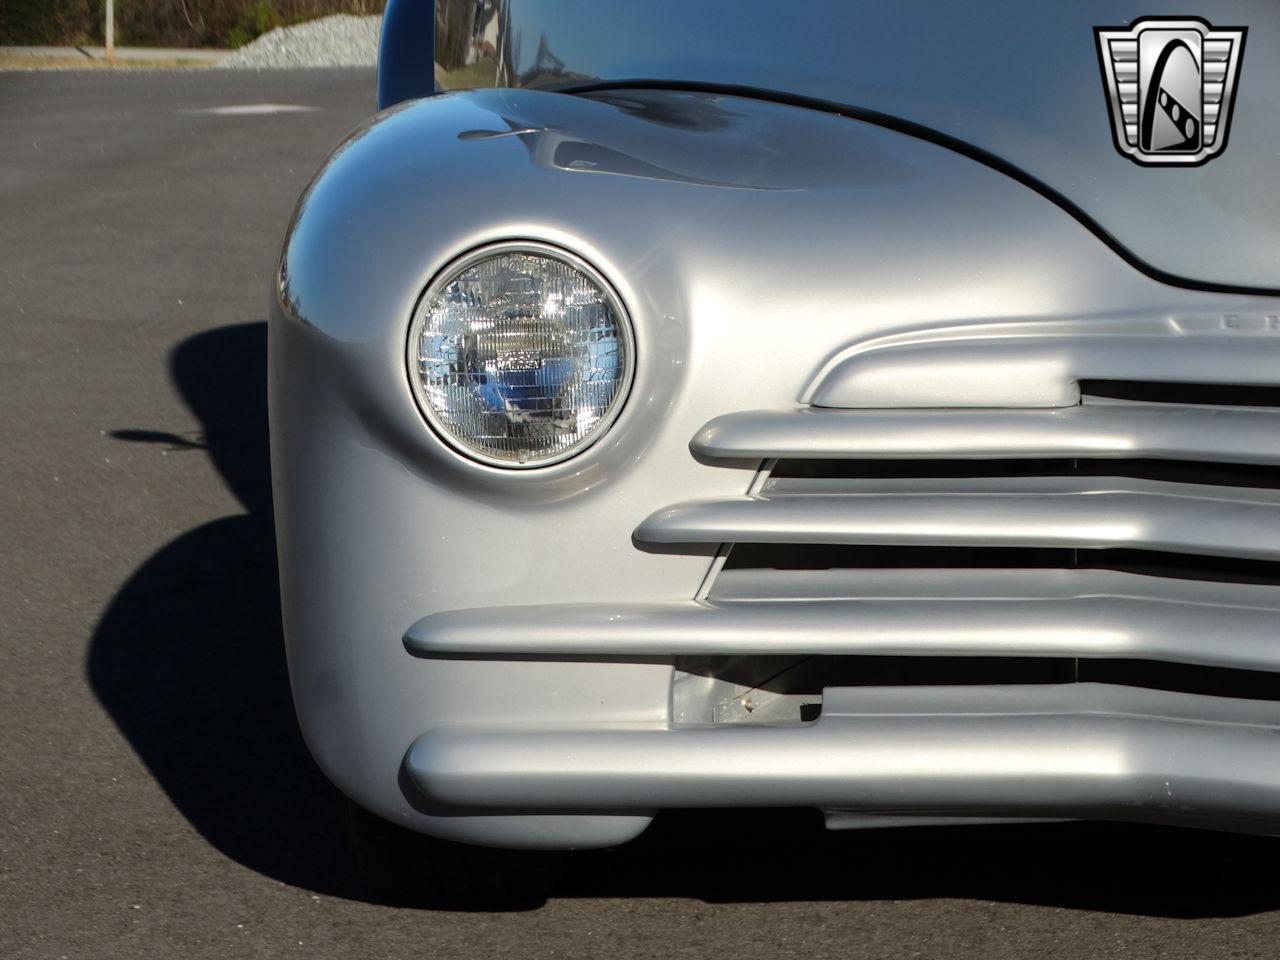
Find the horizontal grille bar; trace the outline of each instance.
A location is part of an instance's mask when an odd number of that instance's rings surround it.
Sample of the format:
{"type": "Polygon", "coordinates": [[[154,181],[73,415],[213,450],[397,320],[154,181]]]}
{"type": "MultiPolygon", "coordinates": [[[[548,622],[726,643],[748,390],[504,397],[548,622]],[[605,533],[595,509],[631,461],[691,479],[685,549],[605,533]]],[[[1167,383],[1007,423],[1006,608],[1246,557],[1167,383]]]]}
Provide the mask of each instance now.
{"type": "Polygon", "coordinates": [[[653,544],[724,543],[854,544],[892,546],[942,546],[1100,549],[1120,547],[1265,560],[1280,560],[1280,500],[1274,492],[1115,478],[1034,478],[867,481],[785,481],[772,481],[761,496],[688,502],[661,509],[642,522],[634,534],[637,541],[653,544]]]}
{"type": "Polygon", "coordinates": [[[574,604],[478,609],[434,614],[415,623],[404,636],[406,648],[421,655],[453,654],[582,656],[743,655],[876,655],[880,656],[1138,658],[1250,670],[1280,671],[1280,588],[1226,584],[1180,584],[1110,571],[916,571],[873,572],[856,578],[857,599],[800,597],[631,604],[574,604]]]}
{"type": "Polygon", "coordinates": [[[972,410],[905,409],[846,411],[808,409],[742,412],[719,417],[701,429],[690,444],[694,452],[710,458],[809,459],[932,459],[1146,458],[1257,464],[1280,464],[1280,411],[1115,404],[1100,404],[1051,409],[1013,410],[972,410]]]}
{"type": "Polygon", "coordinates": [[[1096,684],[1058,686],[828,689],[819,721],[776,726],[733,724],[683,727],[662,724],[527,728],[441,727],[419,736],[407,753],[405,767],[411,780],[431,802],[463,808],[587,810],[804,805],[849,810],[1030,817],[1123,818],[1273,829],[1280,802],[1280,766],[1274,762],[1280,706],[1096,684]]]}
{"type": "Polygon", "coordinates": [[[1081,396],[1080,380],[1142,380],[1155,382],[1236,384],[1243,386],[1280,386],[1280,339],[1270,336],[1244,335],[1092,334],[968,337],[958,332],[948,337],[867,346],[837,362],[823,377],[807,401],[815,406],[836,408],[1003,407],[1065,407],[1077,404],[1081,396]]]}

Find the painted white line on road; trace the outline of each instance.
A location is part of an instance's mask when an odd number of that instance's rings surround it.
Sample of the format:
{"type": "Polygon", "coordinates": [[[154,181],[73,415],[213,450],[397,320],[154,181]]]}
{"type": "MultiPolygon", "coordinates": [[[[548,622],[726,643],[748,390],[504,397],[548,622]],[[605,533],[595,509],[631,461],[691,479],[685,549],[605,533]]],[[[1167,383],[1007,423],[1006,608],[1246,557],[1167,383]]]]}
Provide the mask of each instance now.
{"type": "Polygon", "coordinates": [[[230,105],[199,109],[180,111],[186,113],[225,116],[255,116],[288,113],[314,112],[321,108],[294,104],[258,103],[252,104],[230,105]]]}

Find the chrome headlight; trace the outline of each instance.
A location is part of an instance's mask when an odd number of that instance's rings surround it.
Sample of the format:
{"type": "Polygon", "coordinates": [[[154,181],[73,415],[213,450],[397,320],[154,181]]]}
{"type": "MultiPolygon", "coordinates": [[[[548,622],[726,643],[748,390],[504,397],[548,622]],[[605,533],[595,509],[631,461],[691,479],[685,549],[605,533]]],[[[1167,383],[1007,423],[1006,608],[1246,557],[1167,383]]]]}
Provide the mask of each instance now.
{"type": "Polygon", "coordinates": [[[408,348],[410,380],[419,405],[429,422],[454,449],[489,465],[520,468],[543,466],[571,457],[599,438],[619,413],[631,381],[634,364],[634,342],[629,321],[620,300],[603,277],[583,260],[557,248],[533,242],[498,243],[472,252],[444,269],[424,292],[414,313],[408,348]]]}

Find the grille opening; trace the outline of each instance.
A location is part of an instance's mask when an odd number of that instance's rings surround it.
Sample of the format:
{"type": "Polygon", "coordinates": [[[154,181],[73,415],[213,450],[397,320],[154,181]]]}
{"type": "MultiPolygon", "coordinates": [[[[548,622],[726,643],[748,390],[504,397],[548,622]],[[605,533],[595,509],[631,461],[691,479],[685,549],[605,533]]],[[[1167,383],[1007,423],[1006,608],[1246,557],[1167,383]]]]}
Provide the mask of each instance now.
{"type": "Polygon", "coordinates": [[[1246,386],[1239,385],[1110,380],[1083,380],[1078,383],[1082,394],[1086,397],[1153,403],[1224,406],[1280,407],[1280,387],[1246,386]]]}
{"type": "Polygon", "coordinates": [[[1165,578],[1231,583],[1280,585],[1280,562],[1237,559],[1130,549],[1074,550],[1070,549],[913,547],[734,543],[723,569],[761,569],[800,570],[909,568],[914,569],[961,568],[1000,569],[1053,568],[1113,570],[1165,578]]]}
{"type": "Polygon", "coordinates": [[[1175,483],[1272,489],[1280,488],[1280,471],[1273,465],[1255,465],[1154,459],[1081,458],[1075,459],[894,460],[820,459],[779,460],[770,474],[770,479],[874,479],[897,478],[910,479],[1008,477],[1062,477],[1066,476],[1123,477],[1175,483]]]}
{"type": "Polygon", "coordinates": [[[820,694],[824,687],[1033,683],[1048,684],[1070,682],[1075,678],[1074,660],[1063,658],[837,656],[812,656],[763,655],[759,656],[703,656],[678,658],[675,667],[684,673],[714,678],[752,689],[776,694],[820,694]]]}
{"type": "Polygon", "coordinates": [[[1099,682],[1180,693],[1280,702],[1280,674],[1143,660],[1046,658],[969,658],[864,656],[813,656],[802,658],[772,657],[704,657],[683,659],[675,665],[684,673],[711,677],[768,693],[807,699],[801,720],[817,719],[824,687],[1022,684],[1056,684],[1077,682],[1099,682]]]}
{"type": "Polygon", "coordinates": [[[1280,701],[1280,674],[1165,662],[1134,660],[1079,660],[1077,679],[1082,682],[1101,682],[1175,692],[1193,693],[1202,695],[1273,701],[1280,701]]]}

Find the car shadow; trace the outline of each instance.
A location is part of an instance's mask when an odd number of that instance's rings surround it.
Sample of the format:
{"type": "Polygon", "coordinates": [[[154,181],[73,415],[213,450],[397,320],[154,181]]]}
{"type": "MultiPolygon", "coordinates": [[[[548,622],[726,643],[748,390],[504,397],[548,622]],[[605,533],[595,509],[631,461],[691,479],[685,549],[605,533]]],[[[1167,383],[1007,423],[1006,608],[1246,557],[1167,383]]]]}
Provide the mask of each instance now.
{"type": "Polygon", "coordinates": [[[638,841],[605,855],[591,855],[569,873],[562,896],[681,896],[716,902],[915,900],[941,898],[1002,902],[1165,918],[1237,917],[1280,908],[1280,897],[1272,885],[1256,881],[1279,850],[1275,839],[1138,824],[1108,823],[1039,823],[826,831],[816,810],[704,811],[667,814],[638,841]]]}
{"type": "MultiPolygon", "coordinates": [[[[207,455],[245,512],[200,525],[160,549],[118,590],[92,638],[86,665],[92,689],[178,810],[220,852],[262,875],[319,893],[376,902],[380,899],[363,886],[346,850],[340,797],[308,756],[294,716],[281,637],[272,517],[265,400],[266,329],[262,322],[218,328],[183,341],[170,355],[170,375],[203,428],[199,440],[131,426],[112,432],[120,442],[157,443],[188,456],[207,455]]],[[[1234,917],[1280,907],[1280,890],[1256,879],[1266,875],[1280,848],[1274,839],[1118,824],[1039,824],[954,828],[913,828],[827,833],[814,811],[707,811],[666,815],[639,840],[618,850],[570,856],[560,897],[690,897],[712,902],[966,898],[1164,917],[1234,917]]]]}
{"type": "Polygon", "coordinates": [[[162,444],[175,455],[208,456],[245,512],[206,523],[179,536],[148,559],[117,592],[95,632],[87,659],[88,678],[96,695],[178,810],[216,849],[253,870],[290,884],[339,896],[362,897],[362,886],[342,845],[344,817],[336,792],[309,757],[294,717],[282,640],[271,504],[266,408],[266,324],[258,322],[220,328],[182,341],[169,356],[171,377],[203,428],[198,439],[133,428],[111,432],[120,441],[162,444]]]}

